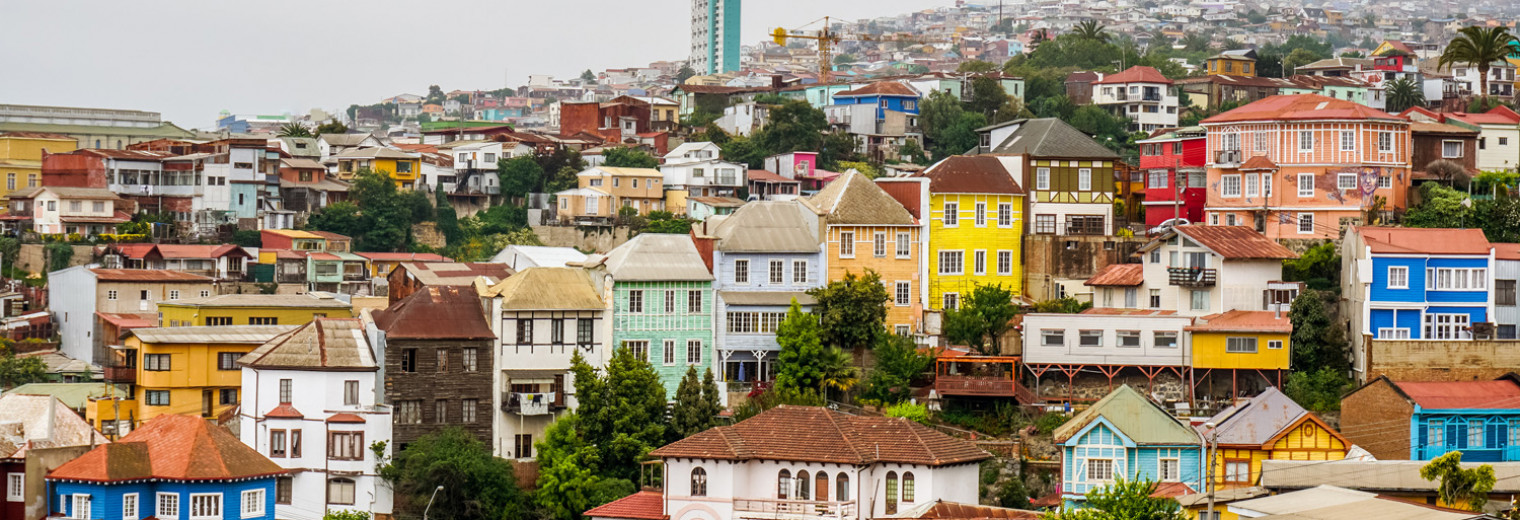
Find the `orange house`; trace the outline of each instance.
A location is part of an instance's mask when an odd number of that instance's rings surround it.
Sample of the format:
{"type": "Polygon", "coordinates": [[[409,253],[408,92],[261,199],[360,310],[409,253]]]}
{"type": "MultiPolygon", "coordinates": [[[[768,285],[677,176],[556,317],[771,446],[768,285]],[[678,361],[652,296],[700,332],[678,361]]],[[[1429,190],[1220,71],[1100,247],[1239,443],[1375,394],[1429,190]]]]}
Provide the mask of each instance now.
{"type": "Polygon", "coordinates": [[[1410,185],[1411,140],[1408,122],[1385,112],[1350,101],[1313,94],[1271,96],[1200,122],[1207,131],[1207,194],[1205,216],[1207,225],[1250,226],[1272,239],[1303,238],[1336,238],[1346,225],[1362,223],[1365,214],[1373,210],[1380,221],[1407,206],[1406,194],[1410,185]]]}
{"type": "Polygon", "coordinates": [[[814,195],[803,200],[804,204],[819,214],[825,226],[825,260],[829,282],[842,280],[847,273],[862,277],[868,269],[879,274],[888,294],[886,325],[889,330],[904,335],[920,332],[919,319],[923,308],[922,289],[924,274],[921,270],[921,229],[919,221],[897,200],[862,174],[850,171],[829,183],[814,195]]]}

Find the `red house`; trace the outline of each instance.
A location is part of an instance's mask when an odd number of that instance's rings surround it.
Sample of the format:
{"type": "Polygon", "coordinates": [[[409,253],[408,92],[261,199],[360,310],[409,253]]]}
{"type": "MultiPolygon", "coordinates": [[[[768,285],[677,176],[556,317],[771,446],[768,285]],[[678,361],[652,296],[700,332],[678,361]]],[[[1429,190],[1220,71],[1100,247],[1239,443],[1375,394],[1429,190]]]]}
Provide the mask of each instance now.
{"type": "Polygon", "coordinates": [[[629,96],[621,96],[605,102],[561,103],[560,122],[560,136],[571,136],[581,133],[594,135],[609,143],[615,143],[632,146],[645,145],[654,150],[656,155],[668,153],[668,133],[654,131],[650,124],[652,107],[649,102],[629,96]]]}
{"type": "Polygon", "coordinates": [[[1141,150],[1139,167],[1143,171],[1146,184],[1144,203],[1147,227],[1153,227],[1175,217],[1185,218],[1192,223],[1202,222],[1206,196],[1206,144],[1205,131],[1200,127],[1189,127],[1163,132],[1140,142],[1141,150]]]}

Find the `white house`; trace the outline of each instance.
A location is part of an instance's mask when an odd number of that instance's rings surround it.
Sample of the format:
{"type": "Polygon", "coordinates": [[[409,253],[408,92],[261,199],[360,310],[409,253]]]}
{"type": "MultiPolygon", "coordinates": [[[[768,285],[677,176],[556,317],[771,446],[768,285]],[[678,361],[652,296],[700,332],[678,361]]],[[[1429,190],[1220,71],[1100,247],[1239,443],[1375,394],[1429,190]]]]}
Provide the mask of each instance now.
{"type": "Polygon", "coordinates": [[[853,416],[824,408],[782,405],[731,426],[719,426],[654,450],[651,455],[664,461],[663,490],[659,500],[640,493],[586,512],[587,518],[655,518],[662,514],[671,520],[790,519],[839,519],[856,520],[888,517],[938,502],[977,504],[980,489],[978,463],[992,456],[968,441],[957,439],[904,418],[853,416]],[[648,507],[655,516],[634,516],[644,513],[627,506],[648,507]]]}
{"type": "Polygon", "coordinates": [[[385,457],[390,457],[392,422],[390,406],[379,403],[378,365],[360,319],[320,318],[280,335],[239,359],[243,380],[239,439],[291,473],[276,480],[276,517],[297,520],[318,520],[330,511],[351,510],[387,515],[392,511],[392,488],[376,473],[377,459],[370,447],[383,442],[385,457]]]}
{"type": "Polygon", "coordinates": [[[1189,366],[1191,358],[1190,343],[1183,338],[1185,327],[1192,325],[1192,318],[1161,310],[1124,310],[1095,308],[1079,314],[1052,314],[1040,313],[1026,314],[1023,321],[1024,361],[1032,365],[1189,366]]]}
{"type": "Polygon", "coordinates": [[[746,175],[747,169],[745,165],[713,159],[693,162],[684,162],[677,164],[664,164],[660,170],[663,175],[666,189],[685,191],[688,197],[736,197],[739,189],[745,187],[747,180],[746,175]]]}
{"type": "Polygon", "coordinates": [[[515,272],[519,272],[531,267],[565,267],[572,263],[578,263],[586,260],[587,255],[571,247],[509,245],[492,257],[490,262],[505,264],[515,272]]]}
{"type": "Polygon", "coordinates": [[[1514,86],[1516,78],[1516,65],[1506,60],[1501,59],[1491,63],[1488,72],[1487,85],[1488,93],[1479,92],[1480,86],[1480,73],[1477,67],[1451,65],[1450,71],[1454,79],[1463,89],[1471,92],[1475,95],[1484,95],[1508,98],[1514,96],[1514,86]]]}
{"type": "Polygon", "coordinates": [[[729,134],[748,137],[761,128],[768,122],[769,111],[773,105],[757,103],[750,101],[735,104],[725,107],[722,115],[713,123],[729,134]]]}
{"type": "Polygon", "coordinates": [[[9,196],[9,214],[4,217],[22,231],[28,231],[44,234],[78,234],[89,238],[104,233],[115,233],[117,224],[129,221],[130,217],[124,212],[117,212],[115,205],[121,198],[108,189],[45,186],[25,188],[11,192],[9,196]]]}
{"type": "Polygon", "coordinates": [[[663,156],[663,165],[670,165],[715,160],[720,157],[721,149],[717,144],[710,142],[687,142],[679,145],[663,156]]]}
{"type": "Polygon", "coordinates": [[[1134,66],[1122,72],[1106,76],[1093,83],[1092,99],[1094,104],[1104,107],[1131,120],[1130,130],[1149,132],[1162,128],[1173,128],[1178,125],[1179,100],[1173,88],[1173,83],[1156,69],[1146,66],[1134,66]]]}
{"type": "MultiPolygon", "coordinates": [[[[1282,260],[1296,258],[1297,254],[1248,227],[1184,225],[1171,228],[1140,248],[1139,252],[1143,260],[1143,282],[1136,288],[1139,301],[1133,306],[1116,304],[1112,306],[1173,311],[1182,316],[1201,316],[1232,310],[1280,310],[1285,312],[1299,291],[1299,283],[1282,283],[1282,260]]],[[[1107,299],[1095,298],[1095,306],[1104,305],[1107,299]]]]}

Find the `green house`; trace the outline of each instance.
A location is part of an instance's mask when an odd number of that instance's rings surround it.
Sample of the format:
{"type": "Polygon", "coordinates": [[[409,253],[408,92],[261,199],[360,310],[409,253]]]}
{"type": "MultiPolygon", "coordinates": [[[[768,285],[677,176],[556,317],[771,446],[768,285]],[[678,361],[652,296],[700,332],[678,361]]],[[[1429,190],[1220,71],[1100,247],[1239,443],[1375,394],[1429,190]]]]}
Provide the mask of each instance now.
{"type": "Polygon", "coordinates": [[[713,276],[690,236],[682,234],[648,234],[639,235],[611,251],[604,257],[592,257],[587,264],[612,280],[613,306],[612,340],[616,348],[629,348],[652,365],[667,389],[667,398],[672,399],[689,366],[696,366],[699,372],[718,366],[714,356],[713,315],[714,311],[713,276]]]}

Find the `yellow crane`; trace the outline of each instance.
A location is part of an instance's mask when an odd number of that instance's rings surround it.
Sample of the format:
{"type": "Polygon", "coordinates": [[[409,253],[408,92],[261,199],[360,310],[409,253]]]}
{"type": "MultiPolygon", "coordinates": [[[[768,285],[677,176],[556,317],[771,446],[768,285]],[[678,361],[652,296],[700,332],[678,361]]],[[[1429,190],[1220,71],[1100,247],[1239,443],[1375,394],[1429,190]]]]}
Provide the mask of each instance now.
{"type": "Polygon", "coordinates": [[[880,36],[874,35],[842,35],[834,33],[831,28],[830,17],[822,17],[823,25],[822,30],[810,31],[795,29],[775,28],[771,34],[775,43],[785,46],[788,39],[811,40],[817,42],[819,83],[826,84],[832,80],[832,61],[833,47],[843,41],[896,42],[927,44],[954,43],[946,40],[937,40],[912,37],[899,37],[895,35],[880,36]]]}

